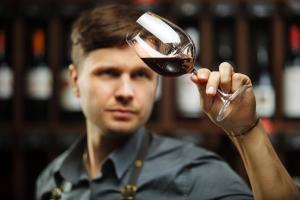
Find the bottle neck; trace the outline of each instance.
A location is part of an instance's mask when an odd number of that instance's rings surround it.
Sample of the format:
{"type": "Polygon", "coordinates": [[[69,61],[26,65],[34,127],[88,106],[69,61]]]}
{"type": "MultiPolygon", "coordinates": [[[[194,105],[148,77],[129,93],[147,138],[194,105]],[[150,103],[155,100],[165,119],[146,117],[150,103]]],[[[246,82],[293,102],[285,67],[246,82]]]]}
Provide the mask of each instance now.
{"type": "Polygon", "coordinates": [[[32,40],[32,44],[33,62],[35,63],[39,63],[44,61],[45,57],[45,34],[43,30],[41,29],[36,29],[33,33],[32,40]]]}
{"type": "Polygon", "coordinates": [[[34,62],[31,64],[35,65],[38,65],[45,64],[45,58],[44,54],[33,54],[32,62],[34,62]]]}
{"type": "Polygon", "coordinates": [[[260,69],[261,70],[266,70],[268,69],[269,61],[269,57],[267,47],[262,45],[259,45],[258,49],[257,50],[257,62],[258,66],[260,69]]]}

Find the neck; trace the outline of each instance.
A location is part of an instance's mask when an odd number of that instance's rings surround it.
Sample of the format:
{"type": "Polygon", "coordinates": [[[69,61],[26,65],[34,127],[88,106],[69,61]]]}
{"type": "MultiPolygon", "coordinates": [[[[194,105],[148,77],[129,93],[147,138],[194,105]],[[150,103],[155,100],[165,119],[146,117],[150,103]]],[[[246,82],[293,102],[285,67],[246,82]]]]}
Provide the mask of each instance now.
{"type": "Polygon", "coordinates": [[[110,153],[124,145],[124,144],[127,140],[129,135],[120,135],[105,133],[103,131],[88,126],[87,135],[87,147],[83,157],[85,167],[90,178],[93,179],[101,175],[101,169],[102,165],[101,164],[103,160],[107,158],[110,153]]]}

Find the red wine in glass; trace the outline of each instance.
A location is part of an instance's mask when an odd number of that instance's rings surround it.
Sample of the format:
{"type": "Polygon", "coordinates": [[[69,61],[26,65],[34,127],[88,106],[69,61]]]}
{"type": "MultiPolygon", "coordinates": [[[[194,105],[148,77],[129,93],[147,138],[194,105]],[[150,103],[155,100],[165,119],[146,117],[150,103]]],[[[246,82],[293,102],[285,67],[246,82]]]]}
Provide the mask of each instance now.
{"type": "Polygon", "coordinates": [[[172,57],[148,57],[146,58],[141,58],[149,67],[157,73],[164,76],[175,77],[188,73],[192,72],[194,70],[193,67],[193,60],[192,58],[172,57]]]}

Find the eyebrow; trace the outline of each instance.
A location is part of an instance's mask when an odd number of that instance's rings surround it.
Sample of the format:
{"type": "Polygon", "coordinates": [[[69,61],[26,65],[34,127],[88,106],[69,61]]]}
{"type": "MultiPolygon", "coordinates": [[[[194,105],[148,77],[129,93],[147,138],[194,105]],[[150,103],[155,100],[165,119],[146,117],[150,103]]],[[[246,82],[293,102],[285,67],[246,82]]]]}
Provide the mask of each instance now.
{"type": "MultiPolygon", "coordinates": [[[[110,64],[100,64],[102,65],[98,65],[91,70],[94,71],[101,71],[110,69],[119,71],[123,71],[124,67],[123,66],[119,66],[110,64]]],[[[142,70],[144,70],[150,73],[154,72],[147,66],[144,66],[140,65],[136,67],[135,68],[134,66],[132,70],[129,71],[134,72],[136,72],[142,70]]]]}
{"type": "Polygon", "coordinates": [[[93,67],[92,71],[96,71],[111,70],[119,70],[120,67],[119,67],[112,65],[98,65],[95,67],[93,67]]]}
{"type": "Polygon", "coordinates": [[[144,70],[149,72],[153,72],[152,71],[149,67],[139,66],[135,68],[134,71],[144,70]]]}
{"type": "Polygon", "coordinates": [[[154,77],[156,73],[149,67],[145,66],[147,67],[141,66],[136,68],[135,68],[132,73],[135,73],[143,71],[143,72],[147,73],[150,77],[154,77]]]}

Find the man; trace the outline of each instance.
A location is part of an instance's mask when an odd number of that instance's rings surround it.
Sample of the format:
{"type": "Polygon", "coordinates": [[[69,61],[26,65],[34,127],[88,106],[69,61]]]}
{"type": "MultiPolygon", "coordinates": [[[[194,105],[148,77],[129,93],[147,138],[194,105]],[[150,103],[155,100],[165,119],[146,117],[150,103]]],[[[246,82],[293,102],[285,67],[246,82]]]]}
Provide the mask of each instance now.
{"type": "MultiPolygon", "coordinates": [[[[70,67],[70,74],[75,95],[79,98],[86,121],[86,136],[81,138],[65,152],[52,162],[41,174],[37,182],[36,199],[170,199],[174,200],[179,199],[253,199],[252,194],[243,181],[229,167],[222,159],[213,153],[187,143],[149,133],[144,127],[150,115],[154,100],[158,77],[135,53],[125,42],[127,32],[134,32],[137,28],[135,21],[141,13],[133,8],[122,5],[111,5],[96,8],[81,15],[74,24],[72,31],[72,55],[73,63],[70,67]]],[[[255,102],[249,78],[244,75],[234,73],[231,66],[226,63],[221,63],[219,72],[211,72],[207,69],[201,69],[192,79],[198,86],[200,91],[204,109],[213,121],[220,106],[214,99],[218,87],[234,92],[242,83],[249,86],[241,103],[245,109],[244,113],[237,112],[238,108],[234,108],[231,115],[220,123],[215,122],[227,132],[233,139],[247,165],[250,159],[245,151],[249,151],[251,156],[251,149],[242,147],[243,143],[251,143],[252,139],[239,139],[262,134],[263,130],[258,123],[255,111],[255,102]]],[[[253,173],[252,177],[257,178],[255,168],[250,166],[248,171],[253,173]]],[[[264,197],[259,195],[265,192],[257,191],[257,197],[264,197]]]]}

